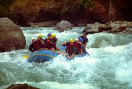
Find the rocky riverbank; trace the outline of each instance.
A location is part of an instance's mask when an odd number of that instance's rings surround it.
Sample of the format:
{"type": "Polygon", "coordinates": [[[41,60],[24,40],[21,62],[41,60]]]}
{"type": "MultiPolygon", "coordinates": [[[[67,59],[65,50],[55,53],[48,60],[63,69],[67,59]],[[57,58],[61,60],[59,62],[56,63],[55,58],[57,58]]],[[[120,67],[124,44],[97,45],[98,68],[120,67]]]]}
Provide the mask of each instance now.
{"type": "Polygon", "coordinates": [[[73,23],[70,23],[72,22],[65,20],[63,20],[59,22],[56,21],[55,23],[55,21],[38,23],[32,23],[31,27],[43,27],[47,26],[51,27],[52,26],[56,28],[56,30],[61,31],[59,32],[63,32],[65,30],[71,30],[73,26],[74,27],[78,27],[82,26],[86,28],[83,30],[87,30],[87,31],[89,34],[94,33],[104,32],[113,33],[117,33],[121,32],[126,33],[132,33],[132,22],[128,21],[112,21],[105,24],[104,24],[97,22],[96,22],[92,24],[81,24],[77,25],[73,23]]]}
{"type": "Polygon", "coordinates": [[[124,21],[117,21],[111,22],[113,21],[110,22],[105,24],[97,23],[91,24],[87,24],[84,30],[86,30],[90,33],[107,32],[110,33],[121,33],[119,32],[126,33],[132,33],[132,22],[124,21]]]}
{"type": "Polygon", "coordinates": [[[6,1],[0,1],[0,16],[7,16],[11,19],[17,24],[23,26],[29,26],[33,23],[39,23],[39,24],[43,23],[47,26],[46,24],[50,22],[50,23],[52,22],[53,23],[49,26],[54,25],[55,21],[67,20],[74,24],[74,25],[78,26],[89,23],[96,23],[94,22],[106,23],[111,20],[113,21],[122,20],[131,21],[132,19],[131,14],[132,16],[131,8],[132,10],[131,0],[122,1],[118,0],[114,1],[114,0],[75,0],[34,0],[22,0],[24,1],[18,0],[13,1],[9,0],[4,0],[6,1]]]}

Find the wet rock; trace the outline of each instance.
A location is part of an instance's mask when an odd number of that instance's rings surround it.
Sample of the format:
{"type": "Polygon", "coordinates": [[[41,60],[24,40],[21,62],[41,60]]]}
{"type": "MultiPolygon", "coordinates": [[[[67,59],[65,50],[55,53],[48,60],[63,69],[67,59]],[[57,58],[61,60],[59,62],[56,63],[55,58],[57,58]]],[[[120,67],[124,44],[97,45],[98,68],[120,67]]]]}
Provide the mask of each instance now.
{"type": "Polygon", "coordinates": [[[10,86],[6,89],[40,89],[38,88],[37,88],[30,86],[26,84],[14,84],[10,86]]]}
{"type": "Polygon", "coordinates": [[[127,33],[132,34],[132,28],[129,27],[124,30],[122,31],[125,33],[127,33]]]}
{"type": "Polygon", "coordinates": [[[91,33],[96,33],[101,32],[108,31],[108,29],[110,29],[106,24],[102,24],[97,22],[93,24],[87,24],[87,25],[83,31],[84,32],[86,32],[90,34],[91,33]]]}
{"type": "Polygon", "coordinates": [[[121,25],[121,29],[123,33],[132,33],[132,22],[125,22],[125,23],[121,25]]]}
{"type": "Polygon", "coordinates": [[[60,22],[56,24],[56,30],[57,30],[61,32],[65,30],[71,30],[73,25],[68,21],[67,20],[64,20],[60,21],[60,22]]]}
{"type": "Polygon", "coordinates": [[[106,23],[108,24],[99,24],[99,28],[98,26],[99,32],[108,32],[112,29],[110,25],[111,24],[106,23]]]}
{"type": "Polygon", "coordinates": [[[86,24],[88,25],[84,28],[83,32],[92,33],[97,33],[98,31],[98,23],[94,24],[86,24]]]}
{"type": "Polygon", "coordinates": [[[111,33],[116,32],[121,32],[125,30],[126,30],[127,26],[127,22],[123,21],[117,21],[109,23],[112,29],[108,32],[113,32],[111,33]]]}
{"type": "Polygon", "coordinates": [[[6,18],[0,18],[0,52],[10,51],[11,50],[24,49],[26,44],[25,38],[23,33],[17,25],[13,23],[10,19],[6,18]]]}
{"type": "Polygon", "coordinates": [[[123,32],[125,29],[126,31],[127,26],[127,22],[123,21],[117,21],[113,22],[110,22],[106,24],[101,24],[103,25],[100,24],[99,28],[99,32],[108,32],[112,33],[123,32]]]}
{"type": "Polygon", "coordinates": [[[132,28],[132,22],[128,22],[127,24],[127,28],[128,27],[132,28]]]}
{"type": "Polygon", "coordinates": [[[87,25],[83,31],[83,33],[86,32],[90,34],[91,33],[105,32],[112,33],[117,33],[121,32],[126,33],[132,33],[132,22],[122,21],[113,21],[115,22],[111,22],[104,24],[99,23],[91,24],[87,24],[87,25]]]}

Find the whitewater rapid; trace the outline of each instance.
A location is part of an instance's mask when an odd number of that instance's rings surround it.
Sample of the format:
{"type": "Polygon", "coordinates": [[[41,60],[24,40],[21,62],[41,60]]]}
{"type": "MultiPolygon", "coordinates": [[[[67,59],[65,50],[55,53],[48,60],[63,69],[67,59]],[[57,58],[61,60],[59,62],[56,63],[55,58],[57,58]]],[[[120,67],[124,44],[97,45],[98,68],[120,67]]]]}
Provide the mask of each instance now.
{"type": "Polygon", "coordinates": [[[42,64],[32,64],[27,62],[27,59],[24,59],[24,55],[29,55],[30,53],[27,49],[29,45],[31,42],[32,37],[37,38],[38,34],[42,33],[46,36],[49,32],[55,32],[58,39],[57,47],[58,46],[60,46],[62,42],[67,41],[71,37],[75,39],[81,35],[82,34],[80,34],[83,28],[75,28],[71,31],[59,32],[50,27],[48,28],[22,28],[26,39],[27,44],[25,49],[21,50],[14,51],[8,52],[0,53],[0,89],[4,89],[11,84],[17,84],[17,83],[21,84],[26,83],[41,89],[95,89],[132,89],[132,78],[131,80],[132,74],[132,57],[132,35],[130,34],[120,34],[100,33],[92,34],[88,35],[89,43],[88,41],[87,47],[87,51],[88,51],[90,55],[85,56],[81,58],[80,57],[73,59],[75,60],[68,61],[64,56],[60,55],[53,59],[53,61],[42,64]]]}

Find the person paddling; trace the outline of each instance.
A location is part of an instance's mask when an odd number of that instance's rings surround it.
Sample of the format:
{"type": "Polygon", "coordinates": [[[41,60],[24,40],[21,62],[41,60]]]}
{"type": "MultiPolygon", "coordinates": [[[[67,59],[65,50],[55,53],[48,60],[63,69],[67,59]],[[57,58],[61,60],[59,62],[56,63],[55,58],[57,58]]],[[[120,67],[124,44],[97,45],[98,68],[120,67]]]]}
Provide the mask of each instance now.
{"type": "Polygon", "coordinates": [[[32,39],[32,42],[30,46],[29,45],[29,50],[32,52],[37,51],[43,48],[45,48],[44,40],[42,39],[43,35],[41,34],[40,33],[36,40],[34,39],[32,39]]]}
{"type": "Polygon", "coordinates": [[[58,50],[60,49],[56,47],[57,40],[56,36],[57,35],[53,33],[49,33],[47,36],[47,37],[44,41],[46,45],[46,48],[50,50],[58,50]]]}
{"type": "Polygon", "coordinates": [[[79,40],[82,44],[83,53],[89,54],[88,53],[86,50],[86,46],[88,41],[87,35],[89,34],[86,32],[85,32],[82,34],[83,35],[79,37],[79,40]]]}

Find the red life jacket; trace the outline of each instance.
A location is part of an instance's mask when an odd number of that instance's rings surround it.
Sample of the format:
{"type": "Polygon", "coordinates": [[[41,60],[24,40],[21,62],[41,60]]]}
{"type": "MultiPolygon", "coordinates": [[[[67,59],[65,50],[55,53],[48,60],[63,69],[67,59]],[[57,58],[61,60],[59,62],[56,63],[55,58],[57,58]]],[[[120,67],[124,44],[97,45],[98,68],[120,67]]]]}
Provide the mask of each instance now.
{"type": "Polygon", "coordinates": [[[41,43],[41,40],[37,40],[35,41],[29,46],[29,50],[33,52],[39,50],[40,48],[44,48],[45,46],[45,45],[41,43]]]}
{"type": "Polygon", "coordinates": [[[68,55],[71,56],[73,52],[73,50],[72,49],[74,45],[73,43],[68,42],[66,43],[62,46],[66,46],[66,53],[70,54],[68,55]]]}
{"type": "Polygon", "coordinates": [[[82,46],[80,42],[75,41],[74,44],[74,48],[75,50],[73,51],[77,51],[74,53],[80,54],[82,50],[82,46]]]}
{"type": "Polygon", "coordinates": [[[50,39],[47,38],[43,41],[45,41],[46,47],[46,48],[51,49],[52,49],[54,45],[50,40],[50,39]]]}
{"type": "Polygon", "coordinates": [[[53,48],[57,49],[56,44],[57,40],[56,36],[55,38],[48,39],[52,42],[52,48],[53,48]]]}
{"type": "Polygon", "coordinates": [[[46,48],[50,49],[55,48],[53,49],[57,49],[56,45],[57,39],[58,38],[46,38],[45,40],[46,48]]]}

